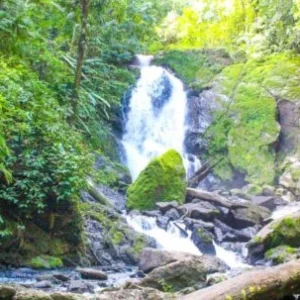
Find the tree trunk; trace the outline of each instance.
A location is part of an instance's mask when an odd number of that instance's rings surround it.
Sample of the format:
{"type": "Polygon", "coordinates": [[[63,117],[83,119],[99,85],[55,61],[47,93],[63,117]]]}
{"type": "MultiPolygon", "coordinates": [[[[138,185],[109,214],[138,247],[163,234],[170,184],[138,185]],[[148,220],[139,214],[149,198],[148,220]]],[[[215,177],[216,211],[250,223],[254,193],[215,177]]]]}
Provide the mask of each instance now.
{"type": "Polygon", "coordinates": [[[279,300],[287,296],[300,293],[300,260],[296,260],[288,263],[273,267],[264,268],[247,272],[228,280],[179,298],[181,300],[245,300],[243,299],[252,300],[279,300]]]}
{"type": "Polygon", "coordinates": [[[77,113],[78,105],[78,91],[81,81],[82,75],[82,71],[84,59],[86,47],[87,35],[88,16],[89,8],[89,0],[81,0],[81,7],[82,11],[81,20],[81,26],[79,39],[78,43],[77,60],[75,75],[73,90],[72,97],[72,106],[73,114],[72,119],[74,120],[75,117],[77,113]]]}
{"type": "Polygon", "coordinates": [[[213,164],[212,164],[209,162],[204,163],[202,167],[193,175],[188,179],[188,186],[191,187],[197,187],[197,185],[207,177],[212,171],[223,159],[221,159],[219,160],[213,164]]]}

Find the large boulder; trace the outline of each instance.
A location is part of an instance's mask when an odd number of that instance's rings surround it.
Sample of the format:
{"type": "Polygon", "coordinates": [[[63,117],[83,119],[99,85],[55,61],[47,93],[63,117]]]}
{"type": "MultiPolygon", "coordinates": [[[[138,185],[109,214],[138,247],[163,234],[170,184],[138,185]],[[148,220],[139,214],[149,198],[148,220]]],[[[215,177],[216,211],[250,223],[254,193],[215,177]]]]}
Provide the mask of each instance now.
{"type": "Polygon", "coordinates": [[[261,259],[271,257],[272,255],[271,249],[275,249],[279,246],[285,246],[297,248],[300,247],[300,212],[296,212],[288,216],[275,220],[267,225],[252,239],[248,245],[249,253],[248,252],[250,262],[254,262],[261,259]]]}
{"type": "Polygon", "coordinates": [[[135,182],[131,185],[127,191],[127,206],[129,209],[150,210],[155,208],[155,202],[163,202],[173,200],[183,203],[185,198],[186,190],[186,175],[181,156],[176,150],[170,150],[161,156],[152,160],[139,176],[135,182]]]}
{"type": "Polygon", "coordinates": [[[227,268],[225,264],[217,258],[212,256],[198,256],[185,253],[180,253],[158,250],[147,250],[146,255],[144,252],[144,258],[145,262],[141,260],[144,264],[144,269],[148,270],[152,270],[141,282],[141,286],[156,288],[160,290],[165,290],[166,286],[174,291],[178,291],[191,286],[202,283],[205,284],[208,274],[219,272],[224,272],[227,268]],[[154,261],[152,262],[146,263],[150,258],[154,261]]]}
{"type": "Polygon", "coordinates": [[[270,217],[271,213],[267,208],[248,202],[243,202],[244,207],[236,208],[231,210],[229,214],[222,221],[231,227],[235,229],[242,229],[253,226],[258,226],[262,227],[263,223],[264,225],[264,220],[270,217]]]}

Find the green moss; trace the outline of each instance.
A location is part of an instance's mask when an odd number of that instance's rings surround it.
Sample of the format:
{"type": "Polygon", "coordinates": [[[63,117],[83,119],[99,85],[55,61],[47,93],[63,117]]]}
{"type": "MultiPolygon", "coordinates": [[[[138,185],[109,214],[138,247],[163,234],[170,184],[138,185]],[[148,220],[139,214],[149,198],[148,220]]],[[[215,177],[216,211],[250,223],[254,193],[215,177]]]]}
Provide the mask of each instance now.
{"type": "Polygon", "coordinates": [[[35,269],[51,269],[64,267],[61,259],[57,257],[55,257],[43,255],[44,256],[39,256],[34,258],[30,260],[27,265],[35,269]]]}
{"type": "Polygon", "coordinates": [[[278,247],[268,250],[265,254],[265,258],[272,261],[275,264],[280,264],[288,261],[296,257],[295,254],[297,253],[297,249],[293,248],[289,246],[278,246],[278,247]]]}
{"type": "Polygon", "coordinates": [[[185,170],[183,164],[180,154],[174,150],[170,150],[160,157],[153,159],[127,191],[127,207],[131,209],[150,210],[154,208],[156,202],[166,201],[170,201],[174,200],[183,203],[185,198],[186,188],[185,170]]]}
{"type": "Polygon", "coordinates": [[[209,234],[208,235],[206,231],[201,228],[198,228],[197,231],[197,233],[201,240],[206,243],[210,243],[212,242],[212,238],[209,234]]]}
{"type": "Polygon", "coordinates": [[[136,256],[139,256],[144,248],[146,247],[146,242],[144,237],[140,236],[135,240],[135,242],[133,248],[133,250],[136,256]]]}
{"type": "Polygon", "coordinates": [[[154,60],[155,64],[163,65],[168,67],[172,70],[183,80],[185,84],[194,89],[202,89],[209,86],[212,80],[225,66],[229,64],[230,59],[228,55],[225,51],[221,50],[191,51],[184,51],[175,50],[166,52],[161,55],[154,60]]]}
{"type": "Polygon", "coordinates": [[[265,242],[264,242],[266,251],[267,250],[282,245],[286,245],[292,247],[300,247],[300,218],[293,218],[287,217],[278,223],[274,228],[271,234],[269,234],[265,242]]]}

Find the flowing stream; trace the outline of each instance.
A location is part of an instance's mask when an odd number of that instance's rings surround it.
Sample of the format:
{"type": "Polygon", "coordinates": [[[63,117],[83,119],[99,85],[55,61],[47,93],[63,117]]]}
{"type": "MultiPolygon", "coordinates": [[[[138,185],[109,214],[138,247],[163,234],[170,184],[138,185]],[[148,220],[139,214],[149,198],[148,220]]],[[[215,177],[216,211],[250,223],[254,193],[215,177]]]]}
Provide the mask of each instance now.
{"type": "MultiPolygon", "coordinates": [[[[182,82],[164,68],[151,65],[152,57],[148,56],[138,55],[138,59],[141,75],[131,95],[125,115],[126,124],[123,139],[123,143],[125,150],[127,165],[134,180],[147,165],[151,159],[164,153],[171,148],[176,149],[182,156],[188,176],[192,174],[201,166],[200,161],[194,156],[186,152],[184,144],[185,135],[188,128],[187,115],[187,96],[182,82]]],[[[179,223],[170,222],[166,231],[157,226],[155,218],[138,215],[132,216],[126,216],[128,224],[137,231],[148,235],[155,238],[159,247],[166,250],[186,252],[198,255],[202,255],[190,238],[192,233],[181,228],[179,223]]],[[[244,267],[246,266],[238,255],[231,251],[226,250],[215,244],[217,256],[227,263],[231,268],[244,267]]]]}

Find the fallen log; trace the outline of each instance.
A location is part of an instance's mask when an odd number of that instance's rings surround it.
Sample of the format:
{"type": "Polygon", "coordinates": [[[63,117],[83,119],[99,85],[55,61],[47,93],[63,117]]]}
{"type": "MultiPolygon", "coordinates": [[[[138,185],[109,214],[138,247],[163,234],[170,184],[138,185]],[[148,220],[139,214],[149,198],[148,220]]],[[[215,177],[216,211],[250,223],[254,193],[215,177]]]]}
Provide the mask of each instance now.
{"type": "Polygon", "coordinates": [[[193,174],[188,180],[188,186],[191,187],[197,187],[197,185],[207,177],[213,170],[223,159],[223,158],[212,164],[208,161],[202,165],[200,169],[193,174]]]}
{"type": "Polygon", "coordinates": [[[300,293],[300,259],[274,267],[270,267],[249,271],[231,279],[201,290],[179,298],[181,300],[245,300],[243,299],[252,300],[280,300],[287,296],[300,293]]]}
{"type": "Polygon", "coordinates": [[[232,206],[232,203],[224,197],[223,197],[216,193],[210,192],[203,190],[191,188],[187,188],[187,197],[191,198],[192,199],[196,198],[199,199],[209,202],[210,202],[215,205],[218,206],[229,208],[233,207],[232,206]]]}

